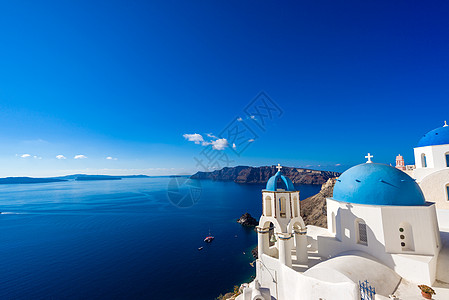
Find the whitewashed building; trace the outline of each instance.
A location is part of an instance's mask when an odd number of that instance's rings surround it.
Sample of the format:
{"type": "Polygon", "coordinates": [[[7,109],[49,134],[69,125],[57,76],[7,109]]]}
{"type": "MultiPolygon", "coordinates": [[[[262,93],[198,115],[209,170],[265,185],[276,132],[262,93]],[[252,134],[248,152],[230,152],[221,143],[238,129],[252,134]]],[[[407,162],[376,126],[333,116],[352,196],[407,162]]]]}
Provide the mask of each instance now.
{"type": "Polygon", "coordinates": [[[447,221],[439,222],[435,203],[425,201],[424,195],[415,180],[399,169],[387,165],[370,162],[372,156],[368,154],[368,162],[351,168],[342,174],[337,180],[332,198],[327,198],[327,209],[328,229],[310,225],[306,227],[300,215],[299,193],[288,178],[282,175],[280,170],[268,181],[266,189],[262,191],[263,212],[258,227],[258,245],[259,257],[256,263],[256,279],[251,283],[243,286],[243,293],[237,300],[267,300],[271,299],[290,300],[303,300],[360,299],[359,281],[368,281],[370,285],[376,289],[375,299],[423,299],[416,284],[426,284],[433,287],[437,292],[433,299],[449,299],[449,227],[444,227],[447,221]]]}
{"type": "Polygon", "coordinates": [[[437,208],[449,209],[449,127],[445,122],[444,126],[435,129],[425,134],[420,140],[417,147],[414,150],[415,163],[416,167],[413,172],[413,176],[419,184],[424,194],[427,201],[436,203],[437,208]]]}

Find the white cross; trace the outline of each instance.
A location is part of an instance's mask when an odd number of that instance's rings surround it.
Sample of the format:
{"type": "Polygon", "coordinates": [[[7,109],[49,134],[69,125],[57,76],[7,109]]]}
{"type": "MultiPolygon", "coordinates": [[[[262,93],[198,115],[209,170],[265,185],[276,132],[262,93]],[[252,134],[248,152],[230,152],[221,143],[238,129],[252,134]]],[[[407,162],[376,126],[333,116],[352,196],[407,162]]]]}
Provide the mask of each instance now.
{"type": "Polygon", "coordinates": [[[275,167],[279,170],[277,171],[280,172],[282,168],[282,166],[278,163],[279,164],[275,167]]]}
{"type": "Polygon", "coordinates": [[[445,123],[443,127],[447,127],[448,125],[446,121],[443,122],[445,123]]]}
{"type": "Polygon", "coordinates": [[[369,152],[367,156],[364,157],[368,159],[367,163],[372,163],[371,158],[373,158],[373,157],[369,152]]]}

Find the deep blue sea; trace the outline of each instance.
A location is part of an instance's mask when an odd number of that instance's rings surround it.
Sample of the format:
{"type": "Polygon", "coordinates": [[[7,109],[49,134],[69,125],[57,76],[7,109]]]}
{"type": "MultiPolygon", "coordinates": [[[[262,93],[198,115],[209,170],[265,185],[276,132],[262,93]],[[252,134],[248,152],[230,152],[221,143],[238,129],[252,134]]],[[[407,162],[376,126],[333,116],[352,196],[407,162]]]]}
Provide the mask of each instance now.
{"type": "MultiPolygon", "coordinates": [[[[249,280],[256,271],[249,264],[253,259],[250,251],[257,243],[257,234],[252,230],[243,227],[235,221],[243,212],[248,212],[258,219],[261,213],[261,185],[241,185],[230,182],[197,181],[184,178],[144,178],[115,181],[73,181],[54,183],[11,185],[0,185],[0,282],[0,299],[181,299],[210,300],[231,290],[233,286],[249,280]],[[216,237],[210,245],[202,241],[209,232],[216,237]]],[[[302,199],[318,192],[321,186],[298,185],[302,199]]]]}

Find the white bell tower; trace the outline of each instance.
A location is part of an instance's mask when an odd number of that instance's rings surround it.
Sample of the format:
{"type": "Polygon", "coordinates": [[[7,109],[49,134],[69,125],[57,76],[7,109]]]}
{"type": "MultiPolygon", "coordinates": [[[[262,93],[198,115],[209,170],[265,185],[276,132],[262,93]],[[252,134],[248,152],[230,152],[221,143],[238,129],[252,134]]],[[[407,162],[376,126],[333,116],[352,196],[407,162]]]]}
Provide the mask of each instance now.
{"type": "Polygon", "coordinates": [[[258,253],[259,259],[263,259],[263,255],[274,257],[279,259],[281,263],[289,267],[292,267],[292,250],[295,246],[297,263],[303,264],[307,264],[308,259],[307,250],[307,230],[303,220],[300,215],[300,204],[299,191],[296,191],[292,182],[289,178],[282,175],[281,170],[282,168],[279,163],[277,167],[278,172],[267,181],[266,189],[262,190],[263,208],[263,213],[261,217],[257,228],[258,234],[258,253]],[[277,241],[273,246],[270,246],[270,235],[271,235],[271,242],[277,241]],[[270,230],[274,230],[273,234],[270,234],[270,230]]]}

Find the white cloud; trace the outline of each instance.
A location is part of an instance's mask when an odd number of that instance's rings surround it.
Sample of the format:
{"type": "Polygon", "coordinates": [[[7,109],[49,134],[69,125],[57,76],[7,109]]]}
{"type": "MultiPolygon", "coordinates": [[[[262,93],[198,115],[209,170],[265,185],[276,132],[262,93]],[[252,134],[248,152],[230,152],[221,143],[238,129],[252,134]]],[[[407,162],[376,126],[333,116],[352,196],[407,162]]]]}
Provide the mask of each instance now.
{"type": "Polygon", "coordinates": [[[110,156],[109,156],[105,158],[108,160],[116,160],[118,159],[110,156]]]}
{"type": "Polygon", "coordinates": [[[233,143],[232,146],[233,149],[235,150],[237,148],[235,143],[233,143]]]}
{"type": "Polygon", "coordinates": [[[24,154],[19,156],[22,158],[28,158],[32,156],[29,154],[24,154]]]}
{"type": "Polygon", "coordinates": [[[84,155],[76,155],[75,154],[74,159],[85,159],[88,157],[84,155]]]}
{"type": "Polygon", "coordinates": [[[341,164],[337,163],[339,164],[334,165],[337,166],[341,166],[341,164]]]}
{"type": "Polygon", "coordinates": [[[200,145],[205,146],[212,145],[213,150],[224,150],[229,145],[228,141],[224,138],[220,139],[211,133],[206,134],[208,138],[216,139],[209,141],[205,141],[202,135],[200,134],[194,133],[196,134],[183,134],[183,136],[186,140],[194,142],[196,144],[202,144],[200,145]]]}
{"type": "Polygon", "coordinates": [[[249,139],[248,142],[252,143],[252,142],[256,141],[253,139],[249,139]]]}
{"type": "Polygon", "coordinates": [[[42,157],[39,157],[35,155],[32,157],[35,159],[42,159],[42,157]]]}
{"type": "Polygon", "coordinates": [[[243,120],[240,116],[239,118],[238,116],[237,121],[242,122],[243,120]]]}
{"type": "Polygon", "coordinates": [[[218,150],[224,150],[227,146],[228,148],[228,141],[224,138],[220,139],[218,139],[214,141],[211,141],[212,147],[213,149],[218,150]]]}
{"type": "Polygon", "coordinates": [[[57,155],[56,157],[58,160],[65,159],[67,158],[63,155],[57,155]]]}
{"type": "Polygon", "coordinates": [[[199,144],[205,141],[204,140],[202,136],[202,135],[196,133],[194,134],[184,134],[183,136],[186,140],[194,142],[195,144],[199,144]]]}
{"type": "Polygon", "coordinates": [[[250,116],[251,119],[256,120],[256,117],[253,115],[250,116]]]}

